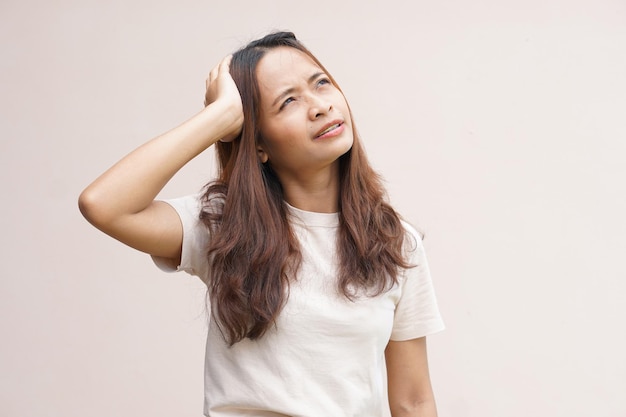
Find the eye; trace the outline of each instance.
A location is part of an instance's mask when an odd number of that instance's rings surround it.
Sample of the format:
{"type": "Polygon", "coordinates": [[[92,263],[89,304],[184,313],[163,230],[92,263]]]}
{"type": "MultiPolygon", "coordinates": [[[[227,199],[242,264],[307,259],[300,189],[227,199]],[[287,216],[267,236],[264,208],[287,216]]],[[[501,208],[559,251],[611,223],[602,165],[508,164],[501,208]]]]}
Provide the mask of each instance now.
{"type": "Polygon", "coordinates": [[[321,77],[317,82],[317,86],[319,87],[324,85],[331,84],[330,80],[326,77],[321,77]]]}
{"type": "Polygon", "coordinates": [[[293,97],[288,97],[287,99],[283,101],[279,109],[280,110],[282,110],[285,106],[294,101],[295,101],[295,98],[293,97]]]}

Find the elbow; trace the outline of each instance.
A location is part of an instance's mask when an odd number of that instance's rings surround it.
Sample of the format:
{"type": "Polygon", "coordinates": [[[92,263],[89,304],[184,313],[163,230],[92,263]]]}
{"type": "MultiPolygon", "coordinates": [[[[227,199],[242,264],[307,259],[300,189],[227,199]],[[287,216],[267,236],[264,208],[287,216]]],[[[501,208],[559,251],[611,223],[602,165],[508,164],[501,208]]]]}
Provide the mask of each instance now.
{"type": "Polygon", "coordinates": [[[390,409],[392,417],[407,417],[415,415],[417,407],[413,405],[405,403],[390,405],[390,409]]]}
{"type": "Polygon", "coordinates": [[[94,190],[87,188],[80,195],[78,199],[78,207],[81,213],[86,220],[97,228],[102,229],[107,223],[107,216],[104,202],[94,190]]]}
{"type": "Polygon", "coordinates": [[[411,417],[416,416],[433,417],[437,416],[436,406],[434,398],[428,398],[430,399],[398,401],[390,405],[391,413],[392,417],[411,417]]]}

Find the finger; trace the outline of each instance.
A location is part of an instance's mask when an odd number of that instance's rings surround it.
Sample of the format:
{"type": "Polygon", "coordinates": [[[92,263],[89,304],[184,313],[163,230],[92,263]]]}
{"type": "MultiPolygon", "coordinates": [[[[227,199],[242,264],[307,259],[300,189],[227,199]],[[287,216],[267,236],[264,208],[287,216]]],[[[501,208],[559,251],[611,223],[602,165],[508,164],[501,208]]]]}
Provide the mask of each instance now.
{"type": "Polygon", "coordinates": [[[210,72],[206,80],[205,85],[205,98],[204,102],[205,108],[210,102],[209,98],[210,88],[211,84],[214,82],[218,74],[218,66],[215,66],[210,72]]]}
{"type": "Polygon", "coordinates": [[[214,78],[215,77],[211,75],[215,73],[214,72],[217,66],[216,66],[212,68],[207,75],[205,82],[205,88],[208,89],[211,82],[214,78]]]}
{"type": "Polygon", "coordinates": [[[217,78],[219,70],[219,66],[215,66],[211,71],[209,75],[209,84],[213,82],[217,78]]]}
{"type": "Polygon", "coordinates": [[[212,101],[211,96],[214,94],[210,91],[213,89],[212,85],[217,79],[219,77],[225,74],[229,75],[229,69],[230,63],[232,59],[232,55],[228,55],[222,59],[222,61],[211,70],[206,80],[205,87],[206,90],[204,103],[205,107],[212,101]]]}
{"type": "Polygon", "coordinates": [[[219,73],[222,74],[228,74],[230,69],[230,64],[232,60],[232,55],[228,55],[220,62],[219,67],[219,73]]]}

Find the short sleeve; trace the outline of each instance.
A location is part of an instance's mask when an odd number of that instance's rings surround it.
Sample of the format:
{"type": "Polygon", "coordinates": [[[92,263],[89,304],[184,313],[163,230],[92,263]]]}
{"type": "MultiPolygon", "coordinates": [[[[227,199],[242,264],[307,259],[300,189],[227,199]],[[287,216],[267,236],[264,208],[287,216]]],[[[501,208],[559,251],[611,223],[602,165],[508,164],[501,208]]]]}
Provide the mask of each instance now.
{"type": "Polygon", "coordinates": [[[400,277],[399,285],[401,290],[400,298],[396,306],[391,340],[398,341],[408,340],[429,335],[443,330],[445,326],[439,311],[428,264],[423,245],[422,238],[413,227],[405,223],[404,225],[407,232],[407,259],[413,267],[404,270],[400,277]]]}
{"type": "Polygon", "coordinates": [[[207,249],[209,242],[209,233],[207,228],[199,218],[201,204],[199,195],[193,195],[175,199],[165,200],[165,202],[174,208],[180,218],[183,229],[183,238],[180,265],[174,265],[166,259],[154,256],[152,258],[157,267],[166,272],[184,271],[192,275],[198,276],[204,281],[206,281],[208,270],[207,249]]]}

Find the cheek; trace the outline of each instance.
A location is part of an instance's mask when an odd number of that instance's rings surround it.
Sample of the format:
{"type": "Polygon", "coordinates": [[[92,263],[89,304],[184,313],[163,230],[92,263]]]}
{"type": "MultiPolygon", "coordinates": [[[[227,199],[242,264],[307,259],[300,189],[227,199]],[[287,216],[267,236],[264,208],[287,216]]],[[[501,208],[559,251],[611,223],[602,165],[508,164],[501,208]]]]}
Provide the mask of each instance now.
{"type": "Polygon", "coordinates": [[[262,145],[263,147],[270,157],[270,159],[275,159],[282,154],[290,147],[286,130],[277,126],[267,126],[266,128],[261,130],[262,145]]]}
{"type": "Polygon", "coordinates": [[[265,129],[261,129],[261,134],[268,146],[276,149],[287,146],[296,142],[298,138],[306,134],[306,127],[303,123],[298,123],[288,120],[282,120],[279,122],[268,124],[265,129]]]}
{"type": "Polygon", "coordinates": [[[336,106],[336,107],[341,113],[344,118],[345,122],[346,120],[351,127],[352,123],[352,122],[350,110],[348,103],[344,96],[340,93],[339,92],[335,100],[336,106]]]}

